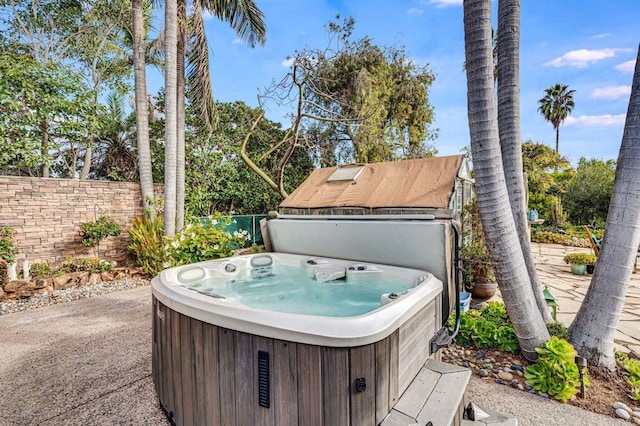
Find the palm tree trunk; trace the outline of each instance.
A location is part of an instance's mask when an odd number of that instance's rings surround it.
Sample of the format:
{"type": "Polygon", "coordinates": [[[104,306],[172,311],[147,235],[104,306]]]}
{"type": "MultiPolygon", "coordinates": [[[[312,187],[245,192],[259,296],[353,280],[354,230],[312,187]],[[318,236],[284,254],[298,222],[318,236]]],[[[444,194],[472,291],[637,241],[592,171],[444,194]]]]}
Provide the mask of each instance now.
{"type": "Polygon", "coordinates": [[[498,0],[498,45],[497,49],[498,59],[497,69],[498,85],[497,93],[498,97],[498,125],[503,167],[508,190],[509,200],[521,247],[537,306],[545,322],[551,322],[552,318],[541,288],[530,245],[526,215],[526,197],[522,156],[520,124],[519,56],[520,32],[520,0],[498,0]]]}
{"type": "Polygon", "coordinates": [[[134,43],[134,67],[135,89],[135,105],[137,140],[138,163],[143,207],[146,214],[153,218],[155,217],[155,208],[152,202],[155,198],[152,174],[151,154],[149,138],[149,121],[148,110],[149,105],[147,95],[145,62],[145,37],[143,7],[143,0],[132,0],[132,20],[134,43]]]}
{"type": "Polygon", "coordinates": [[[165,97],[166,101],[165,110],[165,177],[164,200],[164,235],[170,237],[175,235],[176,223],[176,189],[177,149],[177,37],[178,30],[177,21],[177,0],[166,0],[165,5],[165,97]]]}
{"type": "Polygon", "coordinates": [[[588,360],[590,364],[615,370],[614,338],[622,310],[640,240],[640,47],[633,79],[631,96],[621,146],[617,163],[616,175],[606,223],[605,234],[592,280],[584,300],[570,328],[571,338],[578,352],[588,360]]]}
{"type": "Polygon", "coordinates": [[[555,130],[556,130],[556,153],[559,153],[559,126],[557,126],[555,130]]]}
{"type": "Polygon", "coordinates": [[[509,207],[509,197],[504,178],[500,148],[494,93],[494,73],[491,30],[491,0],[464,0],[465,52],[468,93],[468,112],[471,144],[475,175],[479,210],[491,259],[501,293],[521,347],[524,356],[531,360],[536,357],[535,348],[548,339],[549,335],[536,304],[517,234],[513,216],[509,207]]]}
{"type": "Polygon", "coordinates": [[[178,7],[178,21],[179,25],[177,49],[177,122],[176,179],[176,233],[182,229],[184,224],[185,200],[185,54],[184,50],[185,44],[185,31],[180,30],[186,25],[186,5],[184,0],[180,0],[178,7]]]}

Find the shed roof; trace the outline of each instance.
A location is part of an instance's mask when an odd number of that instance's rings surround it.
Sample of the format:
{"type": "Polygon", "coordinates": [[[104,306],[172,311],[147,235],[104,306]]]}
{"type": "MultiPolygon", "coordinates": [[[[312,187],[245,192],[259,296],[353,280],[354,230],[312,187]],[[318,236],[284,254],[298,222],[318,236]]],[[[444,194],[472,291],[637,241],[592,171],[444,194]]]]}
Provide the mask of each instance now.
{"type": "Polygon", "coordinates": [[[448,208],[450,199],[454,191],[456,178],[458,176],[463,159],[462,155],[449,156],[378,163],[349,165],[317,169],[292,193],[280,204],[280,208],[301,208],[310,209],[344,207],[384,208],[448,208]]]}

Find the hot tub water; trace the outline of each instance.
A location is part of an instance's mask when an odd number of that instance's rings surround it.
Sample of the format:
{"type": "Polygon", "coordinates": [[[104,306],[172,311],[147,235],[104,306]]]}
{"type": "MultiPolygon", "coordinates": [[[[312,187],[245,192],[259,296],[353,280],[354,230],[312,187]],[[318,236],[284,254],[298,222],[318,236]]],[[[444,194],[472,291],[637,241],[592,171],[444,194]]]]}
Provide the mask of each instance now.
{"type": "Polygon", "coordinates": [[[357,265],[342,273],[342,278],[323,282],[328,267],[320,264],[315,273],[310,274],[309,269],[290,265],[260,266],[258,273],[253,272],[245,278],[214,277],[181,284],[187,288],[214,297],[232,300],[252,308],[279,312],[332,317],[347,317],[361,315],[379,308],[382,304],[381,299],[390,293],[403,293],[416,286],[419,282],[408,282],[404,279],[387,275],[382,279],[374,274],[370,277],[356,274],[365,270],[363,265],[360,272],[357,265]]]}

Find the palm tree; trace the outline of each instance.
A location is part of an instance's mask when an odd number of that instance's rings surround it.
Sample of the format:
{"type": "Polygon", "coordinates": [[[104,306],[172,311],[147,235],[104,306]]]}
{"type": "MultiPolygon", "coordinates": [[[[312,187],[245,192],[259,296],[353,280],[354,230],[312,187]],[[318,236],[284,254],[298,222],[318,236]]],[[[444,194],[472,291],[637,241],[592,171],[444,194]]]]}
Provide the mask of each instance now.
{"type": "Polygon", "coordinates": [[[545,96],[538,101],[539,106],[538,110],[542,114],[546,121],[550,122],[556,131],[556,152],[559,152],[559,128],[564,121],[571,113],[575,105],[573,97],[575,90],[568,90],[568,85],[558,84],[545,89],[545,96]]]}
{"type": "Polygon", "coordinates": [[[145,60],[145,35],[144,0],[132,0],[133,55],[135,88],[135,105],[137,140],[138,165],[144,212],[155,218],[155,210],[151,201],[155,198],[153,184],[149,135],[148,104],[146,81],[145,60]]]}
{"type": "Polygon", "coordinates": [[[534,359],[536,355],[535,348],[548,339],[549,335],[535,300],[522,252],[509,202],[509,197],[504,177],[500,147],[494,92],[494,74],[491,29],[491,0],[464,0],[465,53],[468,93],[468,112],[471,144],[476,182],[478,206],[489,252],[501,293],[524,355],[529,359],[534,359]]]}
{"type": "Polygon", "coordinates": [[[621,146],[617,163],[616,176],[606,224],[605,233],[593,278],[581,307],[570,328],[572,341],[580,354],[588,359],[590,364],[615,370],[614,338],[624,302],[640,240],[640,178],[638,171],[640,167],[640,92],[640,48],[632,84],[632,89],[621,146]]]}
{"type": "MultiPolygon", "coordinates": [[[[215,107],[211,89],[208,52],[208,45],[204,29],[203,9],[222,20],[228,22],[240,38],[254,48],[257,43],[264,44],[266,31],[262,13],[252,0],[200,0],[193,3],[193,15],[188,19],[184,18],[184,1],[180,3],[177,10],[179,15],[175,21],[180,22],[178,29],[179,33],[176,40],[185,45],[184,49],[179,49],[176,65],[176,110],[177,118],[176,154],[175,179],[175,188],[176,198],[172,200],[165,199],[165,230],[168,219],[177,225],[179,231],[183,222],[184,208],[184,93],[185,82],[184,51],[190,52],[186,57],[186,77],[190,100],[199,109],[202,120],[211,130],[215,121],[215,107]],[[167,216],[167,201],[174,204],[171,216],[167,216]],[[186,46],[187,39],[191,44],[186,46]]],[[[165,169],[165,181],[168,173],[165,169]]]]}
{"type": "Polygon", "coordinates": [[[165,226],[164,231],[165,236],[171,237],[175,235],[176,223],[176,210],[177,134],[178,119],[177,102],[177,56],[178,34],[178,5],[177,0],[165,0],[165,7],[165,122],[165,155],[164,222],[165,226]]]}
{"type": "Polygon", "coordinates": [[[550,322],[552,319],[540,284],[532,254],[527,230],[525,186],[523,169],[520,125],[519,56],[520,32],[520,0],[498,0],[498,11],[497,62],[495,75],[498,83],[497,95],[498,99],[498,121],[499,135],[503,166],[507,185],[510,204],[532,288],[539,309],[545,322],[550,322]]]}

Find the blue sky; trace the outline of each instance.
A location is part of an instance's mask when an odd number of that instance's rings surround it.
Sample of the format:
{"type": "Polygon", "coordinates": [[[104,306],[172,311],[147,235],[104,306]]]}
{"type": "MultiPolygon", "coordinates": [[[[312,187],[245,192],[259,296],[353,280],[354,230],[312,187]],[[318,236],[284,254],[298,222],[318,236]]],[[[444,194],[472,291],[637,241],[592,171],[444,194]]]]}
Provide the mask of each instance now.
{"type": "MultiPolygon", "coordinates": [[[[435,143],[440,155],[457,154],[469,141],[466,108],[466,81],[462,66],[464,59],[464,44],[462,0],[254,0],[264,13],[267,26],[267,45],[253,49],[239,42],[226,24],[210,18],[205,23],[211,49],[212,82],[215,99],[222,101],[241,100],[253,106],[257,105],[257,91],[268,86],[272,80],[280,80],[288,70],[284,63],[287,57],[306,46],[316,48],[324,47],[327,42],[324,26],[338,14],[344,17],[353,16],[356,21],[355,37],[369,36],[379,45],[402,44],[411,59],[430,68],[437,76],[430,92],[430,100],[435,110],[435,127],[439,128],[439,136],[435,143]]],[[[576,108],[560,129],[560,153],[576,164],[580,157],[607,159],[616,159],[620,145],[640,35],[640,0],[617,0],[613,2],[563,0],[559,1],[522,1],[521,33],[521,127],[523,140],[529,139],[555,146],[555,132],[537,111],[537,100],[543,96],[544,89],[556,83],[568,84],[575,91],[576,108]]],[[[266,117],[285,123],[283,108],[269,107],[266,117]]],[[[160,78],[151,76],[149,90],[153,93],[163,84],[160,78]]]]}

